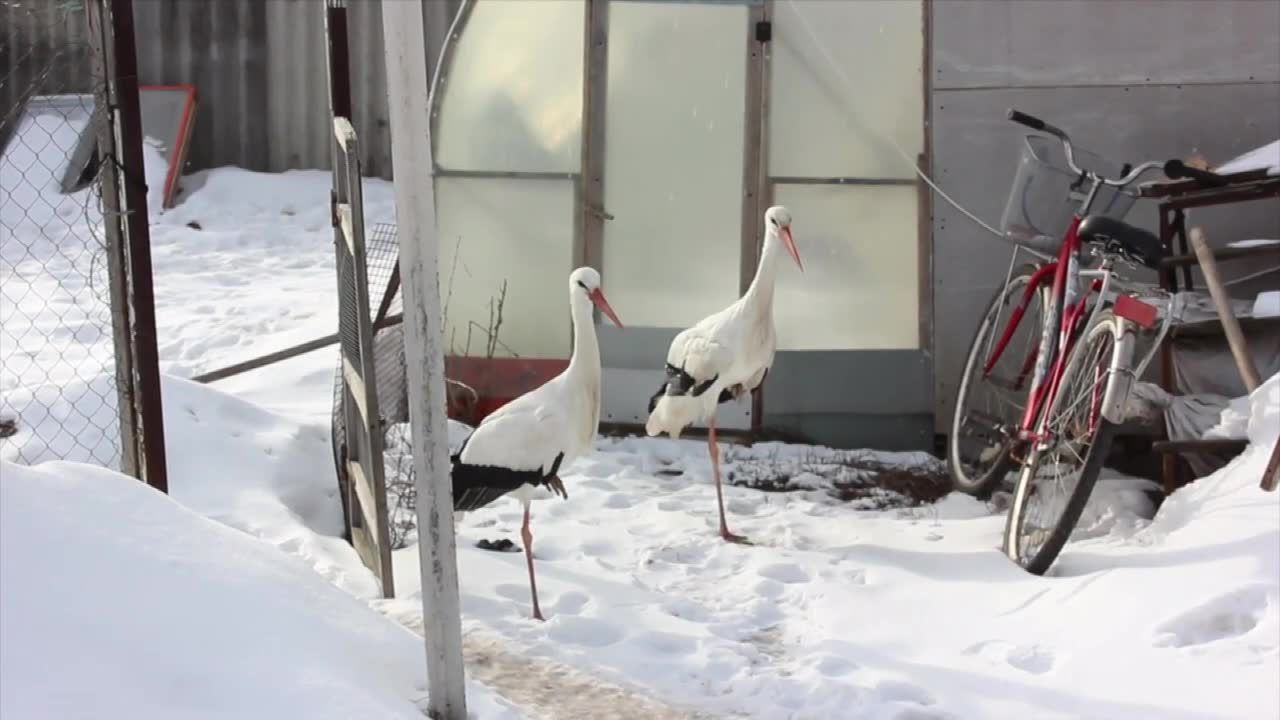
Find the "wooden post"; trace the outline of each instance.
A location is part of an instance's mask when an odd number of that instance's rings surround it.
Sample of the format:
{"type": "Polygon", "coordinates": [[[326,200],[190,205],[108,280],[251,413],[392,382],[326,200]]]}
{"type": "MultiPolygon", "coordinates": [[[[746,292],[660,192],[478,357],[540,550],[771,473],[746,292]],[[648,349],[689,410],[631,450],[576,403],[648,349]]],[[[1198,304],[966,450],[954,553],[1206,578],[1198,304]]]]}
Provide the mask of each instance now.
{"type": "MultiPolygon", "coordinates": [[[[111,283],[116,298],[123,291],[131,351],[127,379],[117,372],[117,381],[126,380],[133,393],[121,393],[121,401],[133,401],[133,418],[126,417],[127,409],[121,408],[122,425],[126,434],[132,421],[134,448],[123,449],[123,464],[127,472],[133,462],[137,477],[162,492],[168,492],[166,459],[150,241],[137,63],[132,0],[96,0],[88,5],[91,35],[96,35],[109,77],[105,97],[111,99],[110,105],[99,105],[116,140],[105,149],[114,154],[104,161],[105,172],[116,176],[104,189],[113,195],[104,199],[109,210],[117,200],[120,217],[107,219],[108,224],[121,223],[119,238],[123,240],[122,257],[108,259],[112,270],[125,272],[123,284],[116,278],[111,283]]],[[[113,329],[119,331],[119,307],[113,308],[113,329]]]]}
{"type": "Polygon", "coordinates": [[[442,322],[432,169],[433,165],[429,127],[430,109],[423,4],[419,2],[395,2],[382,4],[385,55],[401,269],[412,445],[418,502],[417,509],[424,631],[427,653],[428,689],[428,715],[437,720],[465,720],[467,716],[461,641],[460,608],[447,431],[442,322]]]}
{"type": "Polygon", "coordinates": [[[1195,253],[1224,329],[1228,342],[1247,392],[1252,393],[1260,383],[1259,374],[1248,351],[1247,345],[1238,321],[1231,307],[1230,299],[1222,282],[1216,266],[1216,261],[1205,239],[1202,229],[1197,226],[1190,230],[1190,242],[1195,253]]]}

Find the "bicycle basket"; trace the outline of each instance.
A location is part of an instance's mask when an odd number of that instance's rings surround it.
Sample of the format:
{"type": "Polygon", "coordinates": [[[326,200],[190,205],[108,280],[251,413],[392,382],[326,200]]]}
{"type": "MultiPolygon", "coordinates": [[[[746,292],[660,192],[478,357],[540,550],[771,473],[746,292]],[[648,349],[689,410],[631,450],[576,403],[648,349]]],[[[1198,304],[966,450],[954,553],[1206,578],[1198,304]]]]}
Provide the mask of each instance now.
{"type": "MultiPolygon", "coordinates": [[[[1062,146],[1057,140],[1039,135],[1026,135],[1014,179],[1001,221],[1001,230],[1010,241],[1048,252],[1057,252],[1073,215],[1079,208],[1088,190],[1088,181],[1083,181],[1069,169],[1062,146]]],[[[1089,213],[1123,220],[1137,198],[1137,192],[1105,186],[1099,190],[1089,213]]],[[[1074,148],[1076,164],[1082,168],[1110,177],[1120,177],[1120,167],[1088,151],[1074,148]]]]}

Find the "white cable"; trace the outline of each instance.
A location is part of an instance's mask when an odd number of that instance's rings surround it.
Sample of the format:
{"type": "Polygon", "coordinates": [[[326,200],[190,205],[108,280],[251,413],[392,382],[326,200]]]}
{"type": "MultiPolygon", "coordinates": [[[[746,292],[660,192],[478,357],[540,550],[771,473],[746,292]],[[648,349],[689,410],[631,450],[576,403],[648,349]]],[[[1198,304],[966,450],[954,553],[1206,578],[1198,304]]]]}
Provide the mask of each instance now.
{"type": "MultiPolygon", "coordinates": [[[[982,228],[1003,240],[1008,240],[1005,235],[963,207],[945,192],[919,167],[914,159],[900,147],[892,137],[883,136],[918,176],[949,204],[982,228]]],[[[830,54],[805,20],[794,0],[787,0],[813,46],[819,49],[824,59],[836,72],[843,81],[847,89],[852,89],[852,83],[849,77],[830,54]]],[[[930,71],[925,67],[924,72],[930,71]]]]}
{"type": "Polygon", "coordinates": [[[1280,272],[1280,266],[1274,266],[1269,268],[1258,271],[1223,282],[1222,285],[1229,286],[1248,281],[1271,273],[1280,272]]]}

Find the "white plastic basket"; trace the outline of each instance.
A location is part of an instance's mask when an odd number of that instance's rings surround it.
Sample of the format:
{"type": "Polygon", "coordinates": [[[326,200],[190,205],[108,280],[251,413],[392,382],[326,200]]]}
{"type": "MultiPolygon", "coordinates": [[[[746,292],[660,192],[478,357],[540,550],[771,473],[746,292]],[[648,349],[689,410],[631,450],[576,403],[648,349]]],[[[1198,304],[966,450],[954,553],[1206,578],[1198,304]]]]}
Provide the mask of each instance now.
{"type": "MultiPolygon", "coordinates": [[[[1047,252],[1056,253],[1073,216],[1087,193],[1089,184],[1069,169],[1061,144],[1057,139],[1039,135],[1026,135],[1014,179],[1001,220],[1001,230],[1009,241],[1047,252]]],[[[1137,198],[1137,191],[1104,186],[1099,191],[1088,214],[1123,219],[1137,198]]],[[[1076,164],[1082,168],[1113,178],[1121,176],[1121,167],[1087,151],[1072,147],[1076,164]]]]}

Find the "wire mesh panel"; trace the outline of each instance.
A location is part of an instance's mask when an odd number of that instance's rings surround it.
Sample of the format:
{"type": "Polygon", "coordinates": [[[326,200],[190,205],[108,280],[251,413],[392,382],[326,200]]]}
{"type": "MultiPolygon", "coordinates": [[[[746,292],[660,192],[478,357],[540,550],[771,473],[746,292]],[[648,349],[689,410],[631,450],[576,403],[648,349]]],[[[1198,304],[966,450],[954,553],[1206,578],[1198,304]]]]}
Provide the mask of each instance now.
{"type": "Polygon", "coordinates": [[[95,94],[105,82],[95,74],[83,1],[59,0],[0,0],[0,165],[0,456],[26,464],[62,458],[119,468],[121,447],[107,243],[103,231],[95,140],[106,115],[95,111],[95,94]]]}
{"type": "MultiPolygon", "coordinates": [[[[399,253],[396,225],[381,222],[373,227],[365,241],[365,263],[369,300],[368,311],[375,319],[373,330],[373,354],[376,382],[375,390],[383,435],[384,476],[387,494],[389,537],[392,549],[404,548],[412,539],[416,523],[416,492],[411,450],[403,327],[400,323],[402,305],[397,272],[399,253]],[[379,323],[379,310],[384,311],[379,323]]],[[[337,469],[342,472],[342,460],[336,453],[347,441],[347,427],[343,403],[342,363],[340,358],[335,374],[331,431],[337,469]]]]}
{"type": "Polygon", "coordinates": [[[394,597],[383,461],[383,424],[379,401],[366,258],[361,175],[356,134],[350,122],[342,117],[334,119],[335,153],[335,186],[334,191],[335,245],[338,282],[340,361],[339,382],[343,433],[335,436],[334,448],[338,456],[338,472],[343,491],[351,540],[365,564],[379,576],[384,597],[394,597]]]}

